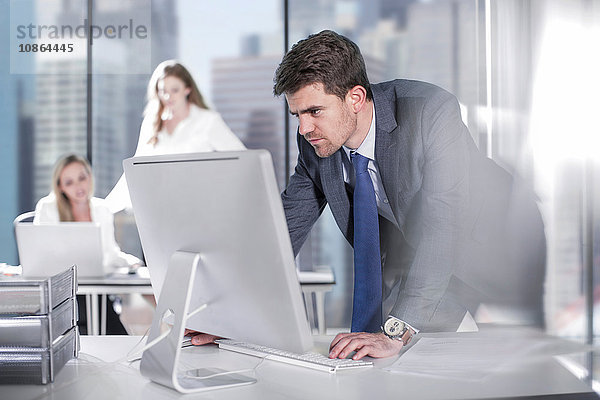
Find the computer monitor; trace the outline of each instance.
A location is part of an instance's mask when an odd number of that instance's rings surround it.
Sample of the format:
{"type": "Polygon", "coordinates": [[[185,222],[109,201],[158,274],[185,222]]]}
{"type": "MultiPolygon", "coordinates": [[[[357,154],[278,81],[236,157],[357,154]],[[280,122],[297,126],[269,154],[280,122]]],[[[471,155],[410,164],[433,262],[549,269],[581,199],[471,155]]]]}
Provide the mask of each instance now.
{"type": "Polygon", "coordinates": [[[312,338],[304,307],[291,244],[270,154],[263,149],[235,152],[221,152],[127,158],[123,163],[141,242],[155,295],[159,303],[172,256],[179,251],[199,254],[201,259],[193,285],[189,311],[206,304],[206,309],[190,317],[185,324],[188,328],[224,337],[302,353],[312,347],[312,338]]]}

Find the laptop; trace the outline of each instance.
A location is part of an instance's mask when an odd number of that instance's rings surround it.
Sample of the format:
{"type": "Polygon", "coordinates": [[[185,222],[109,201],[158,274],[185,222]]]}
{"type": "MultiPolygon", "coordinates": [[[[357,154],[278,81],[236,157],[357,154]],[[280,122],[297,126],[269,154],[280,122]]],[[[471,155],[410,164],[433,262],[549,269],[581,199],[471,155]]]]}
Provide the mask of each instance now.
{"type": "Polygon", "coordinates": [[[63,271],[73,265],[77,265],[77,277],[102,277],[106,275],[107,271],[104,266],[100,224],[90,222],[66,222],[55,224],[34,224],[30,222],[23,222],[16,225],[15,230],[19,256],[23,277],[38,277],[51,276],[63,271]]]}

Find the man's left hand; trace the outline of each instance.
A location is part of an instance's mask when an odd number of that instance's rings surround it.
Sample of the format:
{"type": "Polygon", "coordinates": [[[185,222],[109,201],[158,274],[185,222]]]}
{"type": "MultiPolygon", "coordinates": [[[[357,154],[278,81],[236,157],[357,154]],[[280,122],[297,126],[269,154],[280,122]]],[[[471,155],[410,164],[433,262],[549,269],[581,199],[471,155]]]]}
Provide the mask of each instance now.
{"type": "Polygon", "coordinates": [[[203,345],[213,343],[218,339],[223,339],[220,337],[213,335],[195,331],[186,328],[184,332],[184,336],[188,336],[192,339],[190,341],[192,345],[198,345],[196,346],[203,345]]]}
{"type": "Polygon", "coordinates": [[[351,359],[358,360],[366,356],[377,358],[389,357],[398,354],[401,350],[404,343],[400,340],[389,339],[384,333],[379,333],[353,332],[355,333],[340,333],[335,337],[330,346],[329,358],[336,358],[345,359],[352,351],[357,351],[351,359]]]}

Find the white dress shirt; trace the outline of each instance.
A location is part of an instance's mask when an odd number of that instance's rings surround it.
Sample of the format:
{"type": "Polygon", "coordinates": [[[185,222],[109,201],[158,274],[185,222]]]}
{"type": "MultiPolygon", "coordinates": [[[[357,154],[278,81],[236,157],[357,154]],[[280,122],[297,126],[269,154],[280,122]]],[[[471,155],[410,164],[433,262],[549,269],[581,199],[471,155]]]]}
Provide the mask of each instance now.
{"type": "Polygon", "coordinates": [[[378,213],[398,227],[397,223],[385,192],[382,181],[375,158],[375,136],[376,119],[374,106],[372,104],[373,110],[373,116],[369,131],[366,137],[357,149],[353,149],[343,146],[346,157],[342,157],[343,161],[343,167],[344,181],[354,188],[355,184],[355,176],[354,169],[350,160],[350,153],[354,151],[369,159],[368,164],[368,170],[374,187],[377,203],[378,213]]]}
{"type": "Polygon", "coordinates": [[[145,117],[140,130],[140,134],[135,156],[170,154],[200,152],[245,150],[245,147],[238,137],[231,131],[217,112],[200,108],[194,104],[190,104],[189,115],[177,125],[173,133],[168,133],[165,127],[157,134],[158,141],[156,145],[148,143],[154,133],[154,115],[150,114],[145,117]]]}
{"type": "MultiPolygon", "coordinates": [[[[135,156],[141,156],[203,152],[245,150],[246,148],[240,140],[229,128],[218,113],[214,111],[200,108],[194,104],[190,104],[189,115],[177,125],[174,131],[170,135],[164,127],[158,134],[156,145],[147,142],[154,136],[154,123],[155,113],[148,113],[142,123],[135,156]]],[[[131,209],[131,202],[124,173],[111,192],[107,195],[106,199],[111,211],[115,213],[124,209],[131,209]]]]}

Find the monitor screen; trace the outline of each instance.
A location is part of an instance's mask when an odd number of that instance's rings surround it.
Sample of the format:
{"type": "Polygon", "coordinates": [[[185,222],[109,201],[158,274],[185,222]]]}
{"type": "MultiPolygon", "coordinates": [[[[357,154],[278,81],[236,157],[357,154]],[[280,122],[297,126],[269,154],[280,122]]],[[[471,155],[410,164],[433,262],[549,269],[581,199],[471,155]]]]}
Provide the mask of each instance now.
{"type": "Polygon", "coordinates": [[[221,152],[139,157],[124,160],[124,168],[141,241],[155,295],[158,301],[169,266],[169,260],[176,251],[200,253],[201,264],[198,268],[193,286],[190,311],[207,303],[207,308],[191,317],[186,324],[188,328],[220,336],[298,352],[306,351],[313,345],[298,281],[292,248],[270,154],[263,149],[237,152],[221,152]]]}

